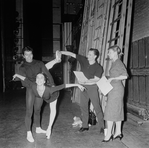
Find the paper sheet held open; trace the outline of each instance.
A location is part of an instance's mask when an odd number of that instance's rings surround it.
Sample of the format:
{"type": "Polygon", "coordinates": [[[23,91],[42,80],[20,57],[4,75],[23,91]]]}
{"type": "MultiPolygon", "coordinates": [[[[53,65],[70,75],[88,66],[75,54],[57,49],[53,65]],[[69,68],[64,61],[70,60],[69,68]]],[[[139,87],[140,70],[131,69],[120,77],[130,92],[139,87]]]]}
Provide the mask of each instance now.
{"type": "MultiPolygon", "coordinates": [[[[103,95],[107,95],[113,88],[113,86],[108,82],[106,77],[104,76],[96,83],[97,85],[101,91],[103,95]]],[[[78,81],[84,81],[88,80],[83,73],[84,72],[78,71],[73,71],[78,81]]]]}
{"type": "Polygon", "coordinates": [[[73,71],[75,75],[79,82],[80,81],[84,81],[88,80],[83,73],[84,72],[78,71],[73,71]]]}
{"type": "Polygon", "coordinates": [[[104,76],[96,83],[99,88],[103,94],[103,95],[107,95],[113,88],[113,86],[108,82],[106,77],[104,76]]]}

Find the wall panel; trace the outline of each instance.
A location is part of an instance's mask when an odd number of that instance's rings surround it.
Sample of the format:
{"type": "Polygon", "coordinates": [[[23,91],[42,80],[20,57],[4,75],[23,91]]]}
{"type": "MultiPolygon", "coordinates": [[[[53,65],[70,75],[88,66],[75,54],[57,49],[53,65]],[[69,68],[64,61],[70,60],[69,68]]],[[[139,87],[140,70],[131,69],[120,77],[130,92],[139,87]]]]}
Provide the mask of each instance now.
{"type": "Polygon", "coordinates": [[[140,40],[133,42],[131,48],[128,65],[128,70],[130,70],[130,79],[128,79],[127,92],[128,102],[130,105],[134,105],[134,108],[139,108],[138,114],[139,116],[144,118],[145,119],[149,119],[149,113],[148,115],[149,109],[149,59],[148,61],[149,53],[149,37],[147,37],[140,40]]]}

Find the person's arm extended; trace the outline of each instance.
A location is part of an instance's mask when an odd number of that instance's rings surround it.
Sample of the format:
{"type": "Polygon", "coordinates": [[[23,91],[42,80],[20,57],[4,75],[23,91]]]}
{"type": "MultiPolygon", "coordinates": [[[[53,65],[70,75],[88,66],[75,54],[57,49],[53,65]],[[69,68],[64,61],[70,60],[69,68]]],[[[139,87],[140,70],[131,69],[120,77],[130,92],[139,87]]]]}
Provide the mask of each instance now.
{"type": "Polygon", "coordinates": [[[76,58],[76,54],[68,51],[60,51],[62,55],[71,56],[71,57],[76,58]]]}
{"type": "Polygon", "coordinates": [[[80,90],[83,91],[85,90],[85,87],[79,84],[62,84],[57,86],[51,87],[46,87],[50,90],[49,91],[51,94],[57,91],[61,90],[65,88],[75,87],[79,87],[80,90]]]}
{"type": "Polygon", "coordinates": [[[45,64],[46,68],[49,70],[50,69],[56,64],[61,62],[61,55],[60,51],[57,50],[56,52],[55,59],[45,64]]]}
{"type": "Polygon", "coordinates": [[[80,84],[85,85],[92,85],[97,83],[100,79],[99,77],[95,76],[93,77],[95,78],[89,79],[83,82],[79,81],[80,84]]]}
{"type": "Polygon", "coordinates": [[[22,80],[24,81],[26,77],[23,76],[19,74],[14,74],[13,76],[13,80],[17,77],[22,80]]]}
{"type": "Polygon", "coordinates": [[[25,87],[29,87],[33,85],[33,82],[32,82],[24,76],[23,76],[19,74],[14,74],[13,77],[13,81],[15,78],[19,78],[20,79],[23,86],[25,87]]]}
{"type": "Polygon", "coordinates": [[[123,80],[127,79],[127,76],[124,76],[123,75],[113,78],[109,78],[108,81],[111,82],[113,80],[123,80]]]}
{"type": "Polygon", "coordinates": [[[81,86],[83,85],[77,84],[66,84],[66,88],[75,87],[80,87],[78,88],[82,91],[84,91],[85,87],[81,86]]]}
{"type": "Polygon", "coordinates": [[[45,64],[45,65],[48,70],[50,69],[56,64],[61,62],[61,60],[60,60],[55,59],[45,64]]]}

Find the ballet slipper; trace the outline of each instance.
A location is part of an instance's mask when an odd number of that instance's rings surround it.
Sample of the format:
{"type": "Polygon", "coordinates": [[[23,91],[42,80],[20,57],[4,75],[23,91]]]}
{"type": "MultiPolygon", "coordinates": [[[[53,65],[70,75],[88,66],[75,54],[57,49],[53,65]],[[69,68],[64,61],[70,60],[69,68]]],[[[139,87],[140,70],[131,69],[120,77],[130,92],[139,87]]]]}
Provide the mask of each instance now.
{"type": "Polygon", "coordinates": [[[40,128],[42,127],[36,127],[36,133],[46,133],[46,131],[42,129],[40,128]]]}
{"type": "Polygon", "coordinates": [[[30,130],[29,132],[28,130],[27,135],[27,140],[32,143],[34,142],[34,139],[30,130]]]}
{"type": "Polygon", "coordinates": [[[46,132],[46,135],[47,139],[50,139],[51,133],[51,128],[48,128],[46,132]]]}

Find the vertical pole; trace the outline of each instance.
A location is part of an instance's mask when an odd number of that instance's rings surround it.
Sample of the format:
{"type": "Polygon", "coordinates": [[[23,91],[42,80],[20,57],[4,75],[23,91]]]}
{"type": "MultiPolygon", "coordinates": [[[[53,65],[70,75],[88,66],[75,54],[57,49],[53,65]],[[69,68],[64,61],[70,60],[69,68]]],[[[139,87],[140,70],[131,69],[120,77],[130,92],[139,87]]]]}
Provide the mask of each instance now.
{"type": "Polygon", "coordinates": [[[0,23],[1,29],[0,27],[1,31],[1,53],[2,51],[1,55],[2,61],[2,66],[1,64],[2,68],[2,82],[3,92],[5,92],[5,86],[6,88],[5,83],[5,63],[4,48],[4,28],[3,21],[4,23],[3,16],[3,2],[2,0],[0,5],[1,9],[1,14],[0,19],[1,25],[0,23]]]}
{"type": "Polygon", "coordinates": [[[16,0],[16,11],[19,13],[18,20],[20,24],[19,29],[18,37],[19,41],[17,45],[18,47],[18,52],[17,52],[20,57],[21,55],[21,54],[24,42],[23,44],[23,0],[16,0]]]}
{"type": "Polygon", "coordinates": [[[125,38],[124,51],[124,56],[125,54],[123,61],[127,67],[128,55],[129,50],[130,36],[131,22],[132,18],[131,20],[132,14],[133,0],[129,0],[128,6],[127,10],[128,9],[127,19],[126,30],[126,38],[125,36],[126,40],[125,38]]]}
{"type": "MultiPolygon", "coordinates": [[[[66,23],[64,23],[64,45],[63,50],[66,51],[66,45],[71,45],[72,43],[72,23],[70,22],[66,23]]],[[[65,84],[70,82],[70,63],[69,65],[67,58],[68,60],[68,57],[64,57],[66,58],[66,60],[64,64],[64,68],[63,66],[64,70],[63,68],[64,76],[63,74],[64,78],[64,82],[65,84]]]]}

